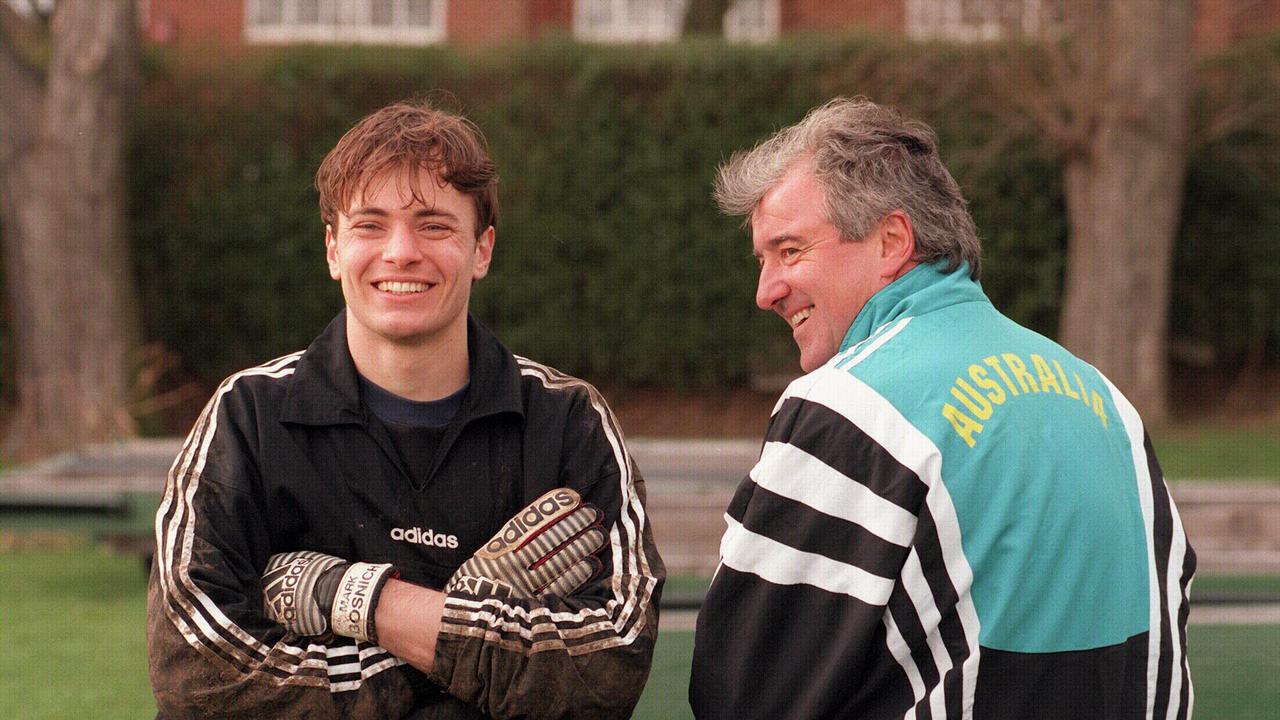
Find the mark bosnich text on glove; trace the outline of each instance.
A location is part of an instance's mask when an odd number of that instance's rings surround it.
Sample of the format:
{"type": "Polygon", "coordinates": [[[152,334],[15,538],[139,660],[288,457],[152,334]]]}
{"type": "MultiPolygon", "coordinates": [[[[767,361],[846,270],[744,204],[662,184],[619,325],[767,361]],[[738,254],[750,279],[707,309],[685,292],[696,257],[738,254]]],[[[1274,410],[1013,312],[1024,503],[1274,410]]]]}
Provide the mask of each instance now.
{"type": "Polygon", "coordinates": [[[376,597],[388,575],[393,577],[398,574],[388,564],[353,563],[345,573],[334,597],[331,618],[332,630],[337,634],[365,641],[373,640],[375,634],[372,614],[376,601],[376,597]]]}

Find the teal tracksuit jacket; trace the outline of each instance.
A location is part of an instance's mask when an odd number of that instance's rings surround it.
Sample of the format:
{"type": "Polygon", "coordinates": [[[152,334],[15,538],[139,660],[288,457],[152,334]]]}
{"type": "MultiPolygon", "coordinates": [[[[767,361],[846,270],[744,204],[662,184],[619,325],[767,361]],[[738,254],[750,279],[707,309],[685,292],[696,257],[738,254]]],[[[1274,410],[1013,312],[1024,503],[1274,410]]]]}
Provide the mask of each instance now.
{"type": "Polygon", "coordinates": [[[1185,656],[1188,588],[1196,562],[1137,411],[1100,372],[1053,342],[998,313],[964,266],[949,274],[939,265],[920,265],[873,296],[854,320],[838,353],[823,367],[793,382],[775,408],[759,461],[737,491],[727,512],[721,564],[699,617],[690,699],[698,718],[1168,718],[1189,716],[1193,693],[1185,656]]]}

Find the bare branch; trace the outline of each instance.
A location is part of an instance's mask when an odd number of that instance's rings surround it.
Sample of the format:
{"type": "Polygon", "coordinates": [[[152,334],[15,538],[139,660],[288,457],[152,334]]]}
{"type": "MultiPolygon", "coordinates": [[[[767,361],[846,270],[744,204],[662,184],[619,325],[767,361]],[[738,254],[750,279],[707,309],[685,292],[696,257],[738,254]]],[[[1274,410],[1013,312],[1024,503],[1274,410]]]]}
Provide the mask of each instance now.
{"type": "Polygon", "coordinates": [[[26,64],[33,66],[37,65],[37,59],[43,55],[48,43],[48,17],[36,15],[24,16],[6,2],[0,1],[0,50],[14,54],[26,64]]]}
{"type": "Polygon", "coordinates": [[[1073,80],[1066,70],[1067,66],[1059,50],[1051,46],[1039,48],[1014,48],[990,64],[991,84],[993,89],[1015,112],[1020,113],[1022,121],[1031,125],[1050,139],[1058,151],[1067,152],[1078,140],[1078,131],[1073,122],[1078,116],[1068,104],[1072,96],[1073,80]],[[1034,71],[1036,64],[1029,55],[1046,58],[1045,68],[1048,75],[1034,71]]]}
{"type": "Polygon", "coordinates": [[[1263,131],[1274,137],[1280,132],[1280,84],[1280,57],[1272,53],[1254,51],[1248,56],[1242,56],[1228,66],[1216,64],[1200,69],[1198,83],[1204,95],[1202,105],[1205,115],[1197,127],[1194,142],[1198,145],[1220,142],[1243,130],[1263,131]],[[1237,66],[1249,68],[1245,73],[1231,71],[1237,66]]]}
{"type": "Polygon", "coordinates": [[[24,48],[29,51],[37,34],[30,24],[6,3],[0,2],[0,96],[6,99],[0,103],[0,168],[5,168],[21,148],[29,146],[38,128],[38,110],[43,102],[42,78],[30,62],[28,53],[24,53],[24,48]]]}

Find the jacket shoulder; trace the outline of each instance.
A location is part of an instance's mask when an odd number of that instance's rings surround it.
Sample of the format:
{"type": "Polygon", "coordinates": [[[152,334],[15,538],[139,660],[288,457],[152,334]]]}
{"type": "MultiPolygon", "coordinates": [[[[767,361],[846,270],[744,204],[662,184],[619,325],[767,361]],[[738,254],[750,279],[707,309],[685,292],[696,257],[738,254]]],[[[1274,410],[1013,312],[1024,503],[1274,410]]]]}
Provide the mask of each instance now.
{"type": "Polygon", "coordinates": [[[526,403],[539,400],[572,405],[597,398],[602,403],[603,398],[597,389],[587,381],[561,371],[555,368],[518,355],[514,355],[521,377],[522,390],[526,403]]]}
{"type": "Polygon", "coordinates": [[[586,473],[595,475],[617,473],[629,466],[625,450],[626,444],[620,423],[602,394],[589,382],[520,356],[516,356],[521,375],[527,442],[531,436],[536,444],[544,448],[561,448],[566,456],[593,457],[587,464],[598,470],[586,473]]]}
{"type": "Polygon", "coordinates": [[[303,353],[295,352],[231,374],[222,380],[208,401],[207,410],[231,412],[235,415],[245,411],[255,416],[267,407],[279,407],[287,393],[289,382],[303,353]]]}
{"type": "Polygon", "coordinates": [[[271,360],[258,365],[235,372],[225,377],[219,385],[218,392],[245,391],[253,391],[273,387],[282,387],[286,384],[279,381],[293,374],[304,351],[297,351],[271,360]]]}

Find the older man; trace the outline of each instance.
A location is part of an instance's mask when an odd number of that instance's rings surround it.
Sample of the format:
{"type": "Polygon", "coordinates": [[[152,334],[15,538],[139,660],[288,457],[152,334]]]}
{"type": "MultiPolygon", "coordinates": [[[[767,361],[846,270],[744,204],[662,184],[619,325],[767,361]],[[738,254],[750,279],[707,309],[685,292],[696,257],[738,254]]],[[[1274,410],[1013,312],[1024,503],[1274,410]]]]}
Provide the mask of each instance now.
{"type": "Polygon", "coordinates": [[[756,303],[790,324],[805,375],[791,384],[776,406],[758,462],[728,507],[721,562],[698,621],[690,700],[699,718],[1087,718],[1184,717],[1190,713],[1191,685],[1186,660],[1187,589],[1196,563],[1137,411],[1099,371],[1050,340],[1012,322],[994,308],[979,286],[980,244],[959,187],[940,161],[931,129],[866,100],[836,99],[726,164],[717,179],[716,198],[727,213],[747,216],[760,269],[756,303]]]}

